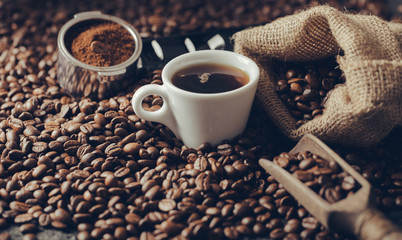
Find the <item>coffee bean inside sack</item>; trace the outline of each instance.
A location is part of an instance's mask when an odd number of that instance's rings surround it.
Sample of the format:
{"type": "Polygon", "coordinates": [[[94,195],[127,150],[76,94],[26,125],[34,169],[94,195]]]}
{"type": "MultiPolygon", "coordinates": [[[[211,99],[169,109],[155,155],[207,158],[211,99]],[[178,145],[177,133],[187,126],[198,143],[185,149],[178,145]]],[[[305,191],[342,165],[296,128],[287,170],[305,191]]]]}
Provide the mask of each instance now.
{"type": "Polygon", "coordinates": [[[285,62],[277,63],[277,80],[275,83],[275,90],[282,101],[288,108],[291,114],[297,121],[297,126],[300,126],[306,122],[322,115],[323,111],[325,111],[324,104],[325,100],[329,93],[338,84],[346,82],[339,67],[335,60],[335,56],[329,58],[312,62],[285,62]]]}
{"type": "Polygon", "coordinates": [[[333,203],[352,195],[359,190],[360,186],[356,180],[351,175],[346,172],[334,161],[328,161],[315,154],[308,151],[306,151],[295,154],[284,152],[278,156],[274,157],[273,162],[283,168],[289,171],[292,175],[298,179],[324,199],[330,203],[333,203]]]}

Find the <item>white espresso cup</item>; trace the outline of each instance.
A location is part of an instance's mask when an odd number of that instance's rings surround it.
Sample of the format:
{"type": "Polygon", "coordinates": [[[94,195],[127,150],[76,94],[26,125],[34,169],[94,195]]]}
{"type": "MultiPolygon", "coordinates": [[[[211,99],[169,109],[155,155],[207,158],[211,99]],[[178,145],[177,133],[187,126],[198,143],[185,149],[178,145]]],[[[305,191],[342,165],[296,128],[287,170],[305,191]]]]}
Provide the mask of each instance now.
{"type": "Polygon", "coordinates": [[[171,60],[162,70],[162,77],[163,85],[150,84],[140,88],[133,94],[132,105],[134,110],[137,115],[144,120],[161,123],[169,127],[178,138],[182,140],[185,145],[192,148],[196,148],[205,142],[215,146],[225,140],[230,140],[241,134],[246,127],[256,90],[259,77],[259,69],[255,62],[244,56],[233,52],[220,50],[202,50],[181,55],[171,60]],[[199,64],[214,64],[237,68],[245,72],[249,79],[248,83],[236,89],[224,92],[216,93],[197,93],[184,90],[173,85],[172,78],[178,71],[199,64]],[[150,95],[160,95],[164,101],[162,107],[156,111],[147,111],[142,106],[143,99],[150,95]]]}

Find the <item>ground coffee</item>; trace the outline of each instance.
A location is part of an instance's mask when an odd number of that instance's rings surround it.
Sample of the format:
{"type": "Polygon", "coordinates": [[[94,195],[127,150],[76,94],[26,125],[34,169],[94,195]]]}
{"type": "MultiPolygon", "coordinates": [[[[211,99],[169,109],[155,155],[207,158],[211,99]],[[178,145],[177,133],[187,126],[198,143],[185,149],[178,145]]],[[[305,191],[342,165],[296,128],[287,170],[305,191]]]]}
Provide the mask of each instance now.
{"type": "Polygon", "coordinates": [[[87,29],[79,34],[73,39],[71,47],[72,55],[80,61],[90,65],[105,67],[116,65],[122,63],[132,56],[135,48],[134,39],[124,27],[114,23],[104,23],[91,26],[87,29]]]}

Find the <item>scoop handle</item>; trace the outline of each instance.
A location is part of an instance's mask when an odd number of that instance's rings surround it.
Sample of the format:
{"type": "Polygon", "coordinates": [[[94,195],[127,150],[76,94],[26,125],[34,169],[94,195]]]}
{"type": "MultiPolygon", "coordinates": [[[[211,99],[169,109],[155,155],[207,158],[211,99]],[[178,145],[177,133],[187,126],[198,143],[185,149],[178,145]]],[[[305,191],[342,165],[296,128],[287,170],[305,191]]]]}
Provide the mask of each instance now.
{"type": "Polygon", "coordinates": [[[383,213],[373,208],[370,208],[360,213],[356,220],[355,231],[356,236],[360,239],[367,240],[402,240],[402,232],[400,228],[389,220],[383,213]]]}

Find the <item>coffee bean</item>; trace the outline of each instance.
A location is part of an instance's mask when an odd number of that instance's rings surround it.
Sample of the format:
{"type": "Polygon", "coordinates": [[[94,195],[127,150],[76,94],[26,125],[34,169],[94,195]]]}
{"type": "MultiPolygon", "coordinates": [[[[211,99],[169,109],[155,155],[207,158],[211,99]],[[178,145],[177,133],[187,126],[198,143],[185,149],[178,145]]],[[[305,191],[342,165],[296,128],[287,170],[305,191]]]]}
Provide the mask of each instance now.
{"type": "Polygon", "coordinates": [[[277,159],[276,157],[277,163],[277,164],[283,168],[286,168],[289,164],[289,159],[284,157],[278,157],[277,159]]]}
{"type": "Polygon", "coordinates": [[[234,205],[233,214],[238,217],[243,217],[251,213],[251,210],[249,206],[243,203],[237,203],[234,205]]]}
{"type": "Polygon", "coordinates": [[[23,238],[21,239],[26,240],[36,240],[37,238],[35,234],[33,233],[27,233],[29,234],[24,234],[23,238]]]}
{"type": "Polygon", "coordinates": [[[333,83],[332,79],[328,78],[324,78],[322,81],[322,86],[324,90],[329,90],[333,88],[334,87],[334,83],[333,83]]]}
{"type": "Polygon", "coordinates": [[[158,206],[161,211],[168,212],[172,210],[176,207],[176,202],[174,200],[170,199],[163,199],[159,202],[158,206]]]}
{"type": "MultiPolygon", "coordinates": [[[[168,219],[168,220],[163,221],[160,225],[161,230],[171,236],[173,236],[180,232],[184,227],[184,225],[181,225],[173,222],[168,219]]],[[[198,235],[195,231],[195,234],[193,235],[198,235]]]]}
{"type": "Polygon", "coordinates": [[[313,89],[305,89],[302,94],[303,94],[302,96],[308,101],[313,100],[318,97],[318,93],[319,94],[317,90],[313,89]]]}
{"type": "Polygon", "coordinates": [[[314,166],[315,163],[313,159],[312,158],[309,158],[302,160],[299,165],[299,168],[303,170],[305,170],[311,168],[313,166],[314,166]]]}
{"type": "Polygon", "coordinates": [[[68,225],[60,221],[51,221],[51,226],[57,229],[65,229],[69,226],[68,225]]]}
{"type": "Polygon", "coordinates": [[[71,222],[71,215],[65,210],[61,208],[57,208],[59,209],[56,209],[53,215],[52,220],[55,221],[60,221],[64,223],[68,223],[71,222]]]}
{"type": "Polygon", "coordinates": [[[221,144],[223,145],[218,145],[217,148],[217,152],[222,155],[224,156],[228,156],[231,155],[233,150],[231,145],[227,144],[221,144]]]}
{"type": "Polygon", "coordinates": [[[35,142],[34,144],[33,142],[32,151],[36,153],[41,153],[45,151],[46,149],[47,151],[48,145],[46,142],[35,142]]]}
{"type": "Polygon", "coordinates": [[[150,200],[153,200],[159,198],[161,195],[160,186],[156,185],[151,188],[145,193],[144,197],[150,200]]]}
{"type": "Polygon", "coordinates": [[[299,83],[295,82],[294,82],[290,84],[290,87],[291,91],[301,94],[303,92],[303,88],[302,87],[299,83]]]}
{"type": "Polygon", "coordinates": [[[313,174],[309,172],[300,170],[298,170],[294,172],[293,175],[297,178],[303,182],[305,182],[313,180],[314,178],[313,174]]]}
{"type": "Polygon", "coordinates": [[[20,214],[15,217],[14,220],[15,223],[25,223],[30,222],[33,218],[34,217],[30,214],[26,213],[24,214],[20,214]]]}
{"type": "Polygon", "coordinates": [[[19,229],[22,234],[33,233],[37,231],[37,226],[35,224],[31,223],[27,223],[22,225],[19,227],[19,229]]]}
{"type": "Polygon", "coordinates": [[[51,219],[49,215],[45,213],[44,213],[40,215],[38,219],[38,221],[39,225],[45,227],[45,226],[49,226],[51,222],[51,219]]]}
{"type": "Polygon", "coordinates": [[[206,158],[204,157],[199,157],[199,159],[198,157],[194,163],[194,169],[198,169],[199,170],[204,171],[206,170],[208,166],[208,162],[206,158]]]}
{"type": "Polygon", "coordinates": [[[85,133],[87,135],[91,135],[95,130],[94,126],[92,124],[88,123],[81,125],[80,128],[81,132],[85,133]]]}
{"type": "Polygon", "coordinates": [[[138,214],[133,213],[129,213],[125,215],[125,219],[128,223],[133,224],[138,224],[141,219],[140,216],[136,215],[138,214]]]}
{"type": "Polygon", "coordinates": [[[91,42],[90,46],[93,52],[98,53],[104,53],[108,50],[107,46],[103,43],[99,41],[95,41],[91,42]]]}
{"type": "Polygon", "coordinates": [[[341,185],[343,190],[348,191],[349,191],[355,188],[355,179],[351,176],[347,176],[343,178],[342,185],[341,185]]]}
{"type": "Polygon", "coordinates": [[[276,228],[278,229],[273,229],[269,235],[270,238],[275,239],[280,239],[284,238],[284,237],[286,234],[282,228],[276,228]]]}
{"type": "Polygon", "coordinates": [[[115,230],[114,231],[114,235],[113,235],[115,239],[120,240],[126,239],[127,235],[127,232],[125,228],[120,226],[118,228],[117,226],[115,230]]]}
{"type": "Polygon", "coordinates": [[[61,184],[60,188],[61,192],[61,194],[66,195],[71,194],[72,188],[72,181],[65,181],[61,184]]]}
{"type": "Polygon", "coordinates": [[[324,194],[326,200],[331,203],[337,202],[341,198],[340,194],[336,189],[332,188],[328,187],[330,188],[326,188],[324,194]]]}
{"type": "Polygon", "coordinates": [[[231,239],[237,239],[238,237],[238,233],[236,229],[237,228],[231,227],[225,227],[224,230],[224,234],[226,238],[231,239]]]}
{"type": "Polygon", "coordinates": [[[104,180],[106,186],[111,187],[117,187],[119,185],[119,181],[117,177],[113,175],[109,175],[105,178],[105,182],[104,180]]]}
{"type": "Polygon", "coordinates": [[[141,145],[137,143],[132,142],[134,143],[129,143],[124,146],[123,151],[124,153],[134,155],[138,154],[139,151],[141,147],[141,145]]]}
{"type": "Polygon", "coordinates": [[[150,232],[143,232],[140,234],[140,238],[138,239],[143,240],[151,240],[155,239],[152,233],[150,232]]]}
{"type": "MultiPolygon", "coordinates": [[[[16,200],[21,202],[25,202],[28,199],[33,197],[33,195],[31,191],[24,189],[20,189],[15,195],[16,200]]],[[[25,176],[26,176],[26,174],[22,175],[25,176]]]]}
{"type": "Polygon", "coordinates": [[[215,207],[210,207],[206,209],[206,214],[208,215],[217,216],[215,215],[220,215],[221,211],[219,208],[215,207]]]}
{"type": "Polygon", "coordinates": [[[80,231],[77,235],[77,239],[80,240],[86,240],[91,239],[91,236],[89,232],[87,231],[80,231]]]}
{"type": "Polygon", "coordinates": [[[288,233],[294,233],[298,232],[299,228],[300,230],[300,224],[301,226],[300,220],[296,219],[292,219],[288,220],[288,221],[284,227],[284,231],[288,233]]]}
{"type": "Polygon", "coordinates": [[[318,220],[313,217],[307,217],[302,220],[302,226],[306,229],[310,230],[314,230],[318,228],[319,224],[318,225],[318,220]]]}
{"type": "Polygon", "coordinates": [[[115,171],[114,175],[118,178],[122,178],[126,176],[130,173],[130,169],[125,167],[122,167],[115,171]]]}
{"type": "Polygon", "coordinates": [[[44,164],[41,164],[39,165],[33,170],[32,175],[34,178],[38,178],[43,176],[47,170],[48,168],[48,166],[44,164]]]}
{"type": "Polygon", "coordinates": [[[26,212],[28,211],[30,206],[24,203],[16,201],[12,201],[9,205],[9,206],[11,210],[15,210],[19,212],[26,212]]]}
{"type": "Polygon", "coordinates": [[[304,77],[307,82],[312,88],[317,89],[320,87],[320,83],[318,78],[317,78],[316,74],[306,74],[305,77],[304,77]]]}

